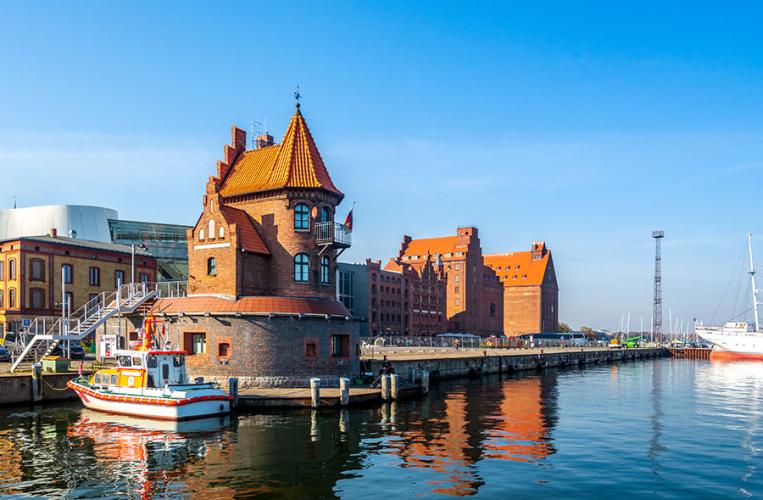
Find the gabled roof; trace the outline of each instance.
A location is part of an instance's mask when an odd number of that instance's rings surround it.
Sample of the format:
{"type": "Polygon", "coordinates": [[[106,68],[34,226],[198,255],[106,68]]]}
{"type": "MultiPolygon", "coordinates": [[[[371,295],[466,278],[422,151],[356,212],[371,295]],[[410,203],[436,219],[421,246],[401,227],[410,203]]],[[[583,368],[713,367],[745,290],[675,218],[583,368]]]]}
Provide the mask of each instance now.
{"type": "Polygon", "coordinates": [[[220,208],[221,213],[228,224],[236,224],[239,231],[239,246],[245,251],[270,255],[268,248],[254,226],[252,221],[248,215],[243,211],[229,206],[221,205],[220,208]]]}
{"type": "Polygon", "coordinates": [[[433,255],[460,252],[465,252],[468,247],[464,244],[459,245],[459,236],[447,236],[449,237],[430,238],[416,239],[411,241],[407,246],[403,255],[408,256],[424,256],[428,254],[433,255]]]}
{"type": "Polygon", "coordinates": [[[485,264],[495,272],[506,287],[517,286],[538,286],[543,283],[551,256],[550,250],[543,252],[541,257],[537,259],[533,259],[533,252],[528,251],[524,252],[518,252],[495,254],[487,254],[483,256],[485,264]]]}
{"type": "Polygon", "coordinates": [[[286,188],[308,188],[323,189],[343,197],[343,193],[335,186],[328,172],[304,118],[298,107],[290,122],[281,144],[266,147],[241,153],[222,182],[220,194],[226,197],[286,188]]]}

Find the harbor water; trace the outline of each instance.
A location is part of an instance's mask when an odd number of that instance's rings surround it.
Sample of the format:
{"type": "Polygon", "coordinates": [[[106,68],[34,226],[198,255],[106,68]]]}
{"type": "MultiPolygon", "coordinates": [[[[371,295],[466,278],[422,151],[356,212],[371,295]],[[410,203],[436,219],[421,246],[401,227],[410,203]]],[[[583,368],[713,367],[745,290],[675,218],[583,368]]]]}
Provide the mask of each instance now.
{"type": "Polygon", "coordinates": [[[621,498],[653,496],[664,498],[742,498],[763,496],[763,363],[720,363],[704,360],[660,359],[652,360],[435,383],[428,397],[389,405],[339,410],[269,412],[176,424],[109,416],[82,409],[79,404],[0,409],[0,496],[93,497],[136,497],[391,498],[473,496],[480,498],[621,498]]]}

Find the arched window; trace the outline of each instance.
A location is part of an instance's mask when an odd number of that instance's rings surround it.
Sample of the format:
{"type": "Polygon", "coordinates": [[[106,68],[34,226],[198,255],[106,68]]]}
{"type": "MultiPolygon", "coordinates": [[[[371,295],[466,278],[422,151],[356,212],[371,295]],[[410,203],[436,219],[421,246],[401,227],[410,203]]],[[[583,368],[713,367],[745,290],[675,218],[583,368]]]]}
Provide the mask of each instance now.
{"type": "Polygon", "coordinates": [[[210,219],[208,223],[208,229],[209,239],[213,239],[215,235],[215,223],[214,219],[210,219]]]}
{"type": "Polygon", "coordinates": [[[321,222],[330,222],[331,220],[331,210],[327,207],[323,207],[321,210],[321,222]]]}
{"type": "Polygon", "coordinates": [[[216,275],[216,258],[214,257],[210,257],[207,261],[207,274],[212,276],[216,275]]]}
{"type": "Polygon", "coordinates": [[[44,281],[44,261],[40,259],[30,259],[30,281],[44,281]]]}
{"type": "Polygon", "coordinates": [[[219,238],[224,238],[225,234],[225,230],[223,226],[220,226],[219,229],[219,238]]]}
{"type": "Polygon", "coordinates": [[[12,309],[16,307],[16,291],[14,288],[10,288],[8,292],[9,298],[8,302],[8,306],[11,310],[12,309]]]}
{"type": "Polygon", "coordinates": [[[294,258],[294,278],[296,282],[309,282],[309,258],[307,254],[297,254],[294,258]]]}
{"type": "Polygon", "coordinates": [[[204,229],[201,229],[199,232],[199,239],[200,241],[204,241],[205,237],[205,233],[204,229]]]}
{"type": "Polygon", "coordinates": [[[16,260],[11,258],[8,262],[8,279],[11,280],[15,280],[16,278],[16,260]]]}
{"type": "Polygon", "coordinates": [[[331,283],[330,274],[330,258],[327,256],[323,256],[321,260],[321,283],[326,284],[331,283]]]}
{"type": "Polygon", "coordinates": [[[294,211],[294,230],[310,230],[309,215],[309,209],[307,205],[303,203],[300,203],[295,206],[294,211]]]}

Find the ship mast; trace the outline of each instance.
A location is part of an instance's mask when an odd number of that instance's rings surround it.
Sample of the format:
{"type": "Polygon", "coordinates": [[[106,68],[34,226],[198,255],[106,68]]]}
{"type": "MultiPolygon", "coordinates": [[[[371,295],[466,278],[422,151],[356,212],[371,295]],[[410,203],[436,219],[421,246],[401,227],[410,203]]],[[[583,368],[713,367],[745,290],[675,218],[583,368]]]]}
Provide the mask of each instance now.
{"type": "Polygon", "coordinates": [[[751,237],[751,233],[748,233],[748,246],[749,262],[750,266],[749,273],[751,277],[752,295],[755,329],[756,332],[760,332],[759,318],[757,294],[758,288],[757,290],[756,282],[753,256],[752,249],[751,237]]]}

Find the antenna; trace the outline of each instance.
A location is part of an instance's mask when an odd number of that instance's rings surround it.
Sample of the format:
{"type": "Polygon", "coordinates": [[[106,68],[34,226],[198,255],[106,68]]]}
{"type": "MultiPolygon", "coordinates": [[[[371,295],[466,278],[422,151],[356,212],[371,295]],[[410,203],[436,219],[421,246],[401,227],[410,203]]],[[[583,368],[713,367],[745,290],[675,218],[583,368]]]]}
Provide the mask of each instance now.
{"type": "Polygon", "coordinates": [[[654,230],[652,236],[655,240],[655,261],[654,284],[653,311],[653,319],[652,332],[657,338],[661,338],[663,333],[662,326],[662,321],[663,317],[662,310],[662,293],[661,270],[661,239],[664,238],[664,231],[660,230],[654,230]]]}
{"type": "Polygon", "coordinates": [[[756,333],[760,331],[759,316],[757,294],[758,290],[756,284],[756,277],[755,279],[756,272],[754,266],[754,262],[752,250],[752,234],[748,232],[748,251],[750,268],[748,272],[751,277],[752,294],[755,329],[756,333]]]}
{"type": "Polygon", "coordinates": [[[251,121],[251,149],[258,149],[258,145],[257,138],[263,134],[263,127],[261,122],[255,121],[251,121]]]}

